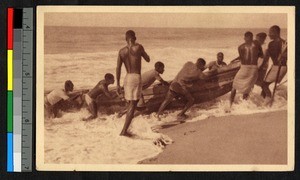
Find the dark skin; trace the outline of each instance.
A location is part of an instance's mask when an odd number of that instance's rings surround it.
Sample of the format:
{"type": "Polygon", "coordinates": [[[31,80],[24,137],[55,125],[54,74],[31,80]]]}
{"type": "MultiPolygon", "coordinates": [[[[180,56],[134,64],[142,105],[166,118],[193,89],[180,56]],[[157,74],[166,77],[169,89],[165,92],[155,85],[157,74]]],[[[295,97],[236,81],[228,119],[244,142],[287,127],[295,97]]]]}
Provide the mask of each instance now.
{"type": "Polygon", "coordinates": [[[244,37],[245,43],[239,46],[238,50],[239,52],[239,57],[236,58],[231,61],[239,60],[243,61],[241,63],[245,65],[257,65],[258,56],[259,57],[263,57],[263,52],[261,46],[263,43],[264,45],[264,40],[257,40],[254,42],[252,37],[244,37]],[[254,47],[251,47],[253,41],[255,45],[256,43],[256,46],[254,47]],[[252,53],[249,51],[250,49],[252,52],[252,53]],[[255,47],[258,47],[258,49],[256,48],[255,47]],[[240,56],[243,55],[243,57],[240,56]]]}
{"type": "MultiPolygon", "coordinates": [[[[91,114],[89,117],[82,119],[85,121],[91,120],[96,118],[97,116],[97,109],[98,111],[97,105],[95,101],[91,101],[93,102],[90,104],[89,103],[88,110],[89,110],[91,114]]],[[[106,96],[110,98],[113,98],[113,96],[109,93],[107,89],[108,85],[113,84],[114,84],[114,78],[112,79],[106,79],[107,84],[105,85],[107,86],[102,88],[107,90],[104,90],[103,92],[105,95],[106,96]]]]}
{"type": "MultiPolygon", "coordinates": [[[[271,59],[273,63],[273,65],[275,65],[280,66],[278,65],[286,66],[287,60],[287,53],[283,53],[280,59],[278,61],[279,55],[281,52],[281,48],[282,44],[286,41],[281,38],[279,33],[275,30],[271,28],[270,28],[269,32],[269,36],[272,41],[269,43],[268,48],[266,60],[268,60],[271,56],[271,59]]],[[[273,82],[264,82],[262,87],[263,89],[262,96],[265,97],[271,98],[271,92],[269,88],[269,85],[273,82]]]]}
{"type": "MultiPolygon", "coordinates": [[[[173,99],[180,95],[186,97],[184,98],[188,101],[187,102],[181,112],[177,115],[178,119],[178,120],[182,120],[186,118],[188,116],[185,114],[188,109],[191,108],[194,103],[194,98],[188,90],[182,87],[179,86],[181,85],[176,85],[178,86],[178,90],[177,92],[170,90],[168,91],[165,99],[160,106],[159,111],[158,109],[157,116],[158,120],[160,120],[160,117],[166,107],[171,103],[173,99]]],[[[201,70],[201,71],[205,70],[205,65],[200,63],[196,63],[197,68],[201,70]]],[[[199,79],[206,79],[207,77],[207,76],[203,74],[199,74],[199,79]]],[[[213,72],[214,71],[210,71],[209,73],[213,72]]]]}
{"type": "Polygon", "coordinates": [[[223,53],[218,53],[217,56],[217,61],[220,65],[223,61],[224,59],[224,57],[223,53]]]}
{"type": "MultiPolygon", "coordinates": [[[[130,37],[126,37],[127,45],[119,51],[119,56],[118,56],[116,72],[117,80],[117,91],[119,95],[121,92],[120,82],[121,70],[122,65],[123,63],[128,74],[129,73],[141,74],[141,61],[142,57],[144,58],[146,62],[150,62],[150,58],[145,51],[142,45],[136,43],[134,39],[130,37]]],[[[127,111],[126,120],[122,130],[120,134],[122,136],[130,136],[132,135],[126,131],[129,127],[134,116],[134,114],[138,101],[139,100],[131,100],[130,99],[129,104],[127,111]]]]}
{"type": "MultiPolygon", "coordinates": [[[[256,36],[256,40],[255,40],[258,44],[262,46],[265,42],[266,38],[261,38],[258,36],[256,36]]],[[[262,57],[264,58],[262,64],[261,63],[260,67],[264,67],[263,66],[267,61],[267,60],[266,56],[262,57]]]]}
{"type": "MultiPolygon", "coordinates": [[[[79,94],[78,92],[74,93],[72,93],[72,92],[74,88],[73,84],[72,86],[67,86],[65,89],[66,94],[71,98],[67,99],[67,101],[72,101],[76,96],[77,98],[79,94]]],[[[53,105],[52,109],[53,115],[54,118],[59,117],[58,113],[60,108],[59,108],[61,103],[65,100],[62,100],[64,99],[60,100],[57,104],[53,105]]]]}
{"type": "MultiPolygon", "coordinates": [[[[259,71],[263,70],[263,68],[267,68],[268,57],[264,54],[264,57],[262,62],[258,68],[259,68],[259,71]]],[[[265,42],[266,38],[262,38],[258,36],[256,36],[256,40],[254,40],[262,46],[265,42]]],[[[265,97],[265,94],[262,88],[261,96],[265,97]]]]}
{"type": "Polygon", "coordinates": [[[250,37],[245,37],[245,43],[240,46],[239,46],[238,50],[240,59],[241,59],[241,64],[244,65],[257,65],[257,62],[259,57],[263,58],[263,55],[261,45],[257,44],[259,43],[254,43],[252,38],[250,37]]]}
{"type": "MultiPolygon", "coordinates": [[[[163,74],[165,70],[164,71],[164,66],[159,66],[159,67],[155,69],[159,74],[163,74]]],[[[159,81],[164,85],[168,86],[169,84],[166,80],[165,82],[163,79],[159,81]]]]}
{"type": "MultiPolygon", "coordinates": [[[[263,57],[263,54],[262,49],[260,44],[256,43],[253,42],[253,38],[251,37],[244,37],[245,43],[239,46],[238,50],[240,59],[242,65],[257,65],[258,59],[259,57],[263,57]]],[[[235,97],[236,93],[236,89],[233,88],[231,92],[230,101],[230,107],[231,107],[235,97]]],[[[243,99],[247,99],[249,96],[249,94],[243,94],[243,99]]],[[[229,113],[229,110],[228,111],[229,113]]]]}
{"type": "MultiPolygon", "coordinates": [[[[164,70],[164,66],[158,66],[160,67],[154,69],[160,74],[163,74],[164,70]]],[[[126,109],[118,113],[118,118],[122,117],[123,115],[127,113],[127,107],[126,109]]],[[[163,85],[168,86],[169,86],[169,83],[168,82],[163,80],[162,78],[160,81],[163,85]]],[[[142,87],[142,90],[145,90],[146,88],[147,87],[142,87]]]]}

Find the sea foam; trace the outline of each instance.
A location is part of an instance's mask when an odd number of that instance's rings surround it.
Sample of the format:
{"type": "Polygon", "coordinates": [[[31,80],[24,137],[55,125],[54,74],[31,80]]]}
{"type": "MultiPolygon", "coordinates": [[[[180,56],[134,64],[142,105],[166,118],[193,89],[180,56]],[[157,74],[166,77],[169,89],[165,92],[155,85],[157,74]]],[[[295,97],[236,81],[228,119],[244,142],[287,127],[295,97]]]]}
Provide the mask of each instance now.
{"type": "MultiPolygon", "coordinates": [[[[160,122],[156,120],[154,113],[147,115],[140,115],[134,118],[130,127],[129,131],[135,135],[131,138],[119,136],[125,120],[125,116],[117,119],[116,114],[110,115],[99,114],[97,119],[86,122],[81,120],[90,114],[85,108],[78,112],[64,113],[61,118],[50,119],[45,121],[45,163],[51,163],[74,164],[78,163],[83,164],[135,164],[142,160],[158,155],[168,144],[172,144],[173,140],[166,135],[152,130],[152,127],[164,123],[176,120],[176,117],[181,109],[170,110],[166,111],[160,122]]],[[[204,120],[210,117],[219,117],[231,115],[235,115],[259,113],[269,112],[281,110],[287,110],[287,95],[286,86],[283,85],[278,88],[272,108],[263,106],[264,101],[260,94],[260,87],[255,87],[250,95],[249,101],[242,100],[242,95],[238,94],[232,107],[231,113],[225,113],[225,108],[228,104],[229,93],[210,102],[194,105],[187,113],[189,116],[186,123],[204,120]]]]}

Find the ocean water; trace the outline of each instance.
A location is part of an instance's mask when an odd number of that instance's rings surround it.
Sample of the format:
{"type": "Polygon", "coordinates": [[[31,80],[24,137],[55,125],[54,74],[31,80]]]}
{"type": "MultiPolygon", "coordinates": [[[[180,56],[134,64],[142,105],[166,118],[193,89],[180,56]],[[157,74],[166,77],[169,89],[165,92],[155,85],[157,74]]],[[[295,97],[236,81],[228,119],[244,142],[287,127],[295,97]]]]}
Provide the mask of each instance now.
{"type": "MultiPolygon", "coordinates": [[[[160,122],[155,119],[152,114],[138,116],[133,120],[130,130],[136,136],[129,138],[119,136],[125,120],[125,116],[119,119],[112,115],[99,114],[99,118],[89,122],[82,122],[82,118],[88,116],[87,110],[83,109],[78,112],[66,113],[60,118],[45,120],[45,163],[80,164],[134,164],[142,160],[156,155],[163,151],[166,145],[174,142],[166,135],[154,131],[150,128],[161,123],[175,120],[180,109],[167,111],[165,115],[160,122]]],[[[109,72],[115,74],[118,50],[126,45],[124,34],[128,29],[124,28],[76,27],[45,27],[45,92],[58,87],[63,87],[64,81],[69,79],[73,81],[75,89],[90,88],[103,78],[104,74],[109,72]]],[[[185,62],[194,61],[200,57],[204,58],[207,62],[216,60],[216,53],[223,51],[227,63],[238,56],[237,47],[243,43],[243,34],[248,30],[254,33],[267,32],[267,29],[179,29],[164,28],[132,28],[136,33],[137,41],[144,46],[151,59],[151,63],[143,62],[142,67],[142,72],[153,69],[155,62],[159,60],[165,63],[165,73],[161,76],[166,80],[172,80],[185,62]]],[[[272,109],[262,106],[263,100],[260,96],[260,87],[254,87],[249,100],[245,102],[238,93],[231,114],[223,112],[228,103],[229,93],[213,101],[196,105],[187,113],[190,117],[187,122],[199,121],[214,116],[223,116],[241,114],[261,113],[287,109],[287,92],[285,84],[278,89],[272,109]]],[[[282,37],[286,39],[286,31],[282,30],[282,37]]],[[[125,75],[125,68],[123,67],[121,80],[125,75]]]]}
{"type": "MultiPolygon", "coordinates": [[[[118,51],[126,45],[125,36],[126,28],[72,27],[51,27],[45,26],[45,60],[45,90],[51,90],[57,87],[63,86],[64,81],[68,79],[72,80],[76,88],[92,88],[97,82],[103,78],[104,74],[109,72],[115,74],[118,51]]],[[[178,28],[174,29],[170,28],[134,28],[137,37],[137,41],[144,46],[151,59],[150,63],[144,62],[142,65],[142,72],[153,69],[156,61],[162,61],[165,65],[165,71],[162,77],[167,80],[172,80],[185,62],[190,61],[195,61],[200,57],[204,58],[207,62],[216,60],[216,54],[221,51],[225,56],[224,61],[227,63],[238,56],[237,47],[244,42],[243,36],[246,31],[250,31],[254,34],[261,32],[267,33],[268,29],[200,29],[194,28],[190,29],[178,28]]],[[[286,30],[282,30],[282,37],[286,39],[286,30]]],[[[125,68],[123,68],[121,80],[125,75],[125,68]]]]}

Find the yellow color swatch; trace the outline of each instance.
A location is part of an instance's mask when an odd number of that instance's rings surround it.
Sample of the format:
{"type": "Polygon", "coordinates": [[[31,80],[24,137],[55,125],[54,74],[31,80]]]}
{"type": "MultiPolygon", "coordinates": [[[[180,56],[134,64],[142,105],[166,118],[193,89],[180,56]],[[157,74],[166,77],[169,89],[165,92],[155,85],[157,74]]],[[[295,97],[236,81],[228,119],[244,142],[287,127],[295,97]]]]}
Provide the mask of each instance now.
{"type": "Polygon", "coordinates": [[[7,73],[8,80],[7,78],[7,87],[9,91],[11,90],[12,92],[13,88],[13,50],[8,50],[7,55],[7,69],[8,67],[7,71],[8,75],[7,73]]]}

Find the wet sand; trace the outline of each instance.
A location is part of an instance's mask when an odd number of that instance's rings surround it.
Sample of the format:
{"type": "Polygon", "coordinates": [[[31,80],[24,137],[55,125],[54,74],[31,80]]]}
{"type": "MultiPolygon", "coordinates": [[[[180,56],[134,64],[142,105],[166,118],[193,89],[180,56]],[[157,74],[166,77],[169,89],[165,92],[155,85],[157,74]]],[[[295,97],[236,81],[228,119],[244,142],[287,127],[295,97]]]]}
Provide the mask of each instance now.
{"type": "Polygon", "coordinates": [[[191,123],[187,123],[161,130],[162,133],[167,135],[175,141],[173,144],[167,146],[165,150],[156,157],[144,160],[139,163],[146,164],[287,164],[287,111],[275,111],[277,112],[250,114],[252,115],[238,115],[222,117],[213,117],[200,121],[191,123]]]}

